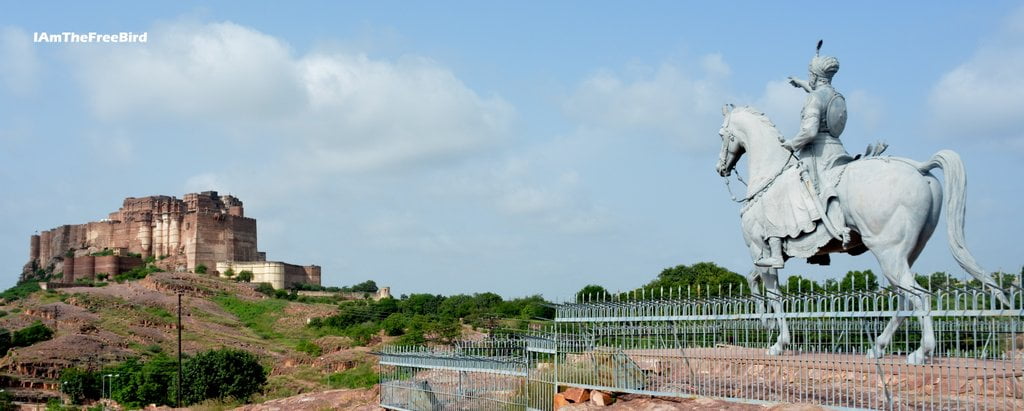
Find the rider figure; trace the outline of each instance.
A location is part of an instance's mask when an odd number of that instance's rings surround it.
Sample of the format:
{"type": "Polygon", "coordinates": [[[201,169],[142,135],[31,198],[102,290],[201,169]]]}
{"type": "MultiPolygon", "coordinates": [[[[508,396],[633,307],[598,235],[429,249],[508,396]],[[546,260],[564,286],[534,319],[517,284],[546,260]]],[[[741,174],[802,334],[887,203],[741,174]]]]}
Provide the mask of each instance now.
{"type": "MultiPolygon", "coordinates": [[[[833,56],[820,56],[816,53],[809,65],[809,77],[807,82],[790,77],[788,82],[795,87],[803,88],[808,94],[801,115],[801,128],[795,137],[783,143],[783,147],[792,152],[798,152],[810,180],[821,201],[828,207],[835,205],[829,201],[836,196],[834,185],[830,182],[824,181],[825,171],[837,165],[847,162],[850,158],[838,137],[844,129],[847,115],[845,101],[841,94],[833,89],[831,81],[839,68],[839,61],[833,56]]],[[[768,237],[766,241],[771,255],[757,260],[756,265],[764,267],[782,268],[784,264],[780,237],[768,237]]],[[[821,41],[817,47],[820,51],[821,41]]]]}

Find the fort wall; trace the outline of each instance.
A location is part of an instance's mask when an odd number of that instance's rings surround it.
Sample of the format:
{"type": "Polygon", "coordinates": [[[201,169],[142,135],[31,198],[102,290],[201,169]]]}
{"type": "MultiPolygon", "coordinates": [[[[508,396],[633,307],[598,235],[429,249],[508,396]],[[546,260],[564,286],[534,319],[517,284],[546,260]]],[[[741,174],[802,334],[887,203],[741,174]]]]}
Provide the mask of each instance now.
{"type": "Polygon", "coordinates": [[[29,278],[36,267],[50,273],[64,272],[63,282],[72,282],[81,279],[94,280],[97,274],[104,273],[113,276],[141,265],[146,258],[155,257],[157,265],[166,270],[194,270],[201,265],[212,271],[224,272],[234,264],[234,271],[251,270],[254,274],[254,282],[268,282],[280,290],[300,283],[321,284],[321,270],[320,266],[302,266],[277,262],[267,262],[265,253],[258,251],[256,219],[245,217],[243,202],[235,197],[207,191],[186,194],[180,199],[170,196],[127,197],[117,211],[111,212],[102,220],[80,224],[59,226],[30,237],[29,261],[23,270],[22,280],[29,278]],[[113,250],[115,255],[95,256],[105,250],[113,250]]]}

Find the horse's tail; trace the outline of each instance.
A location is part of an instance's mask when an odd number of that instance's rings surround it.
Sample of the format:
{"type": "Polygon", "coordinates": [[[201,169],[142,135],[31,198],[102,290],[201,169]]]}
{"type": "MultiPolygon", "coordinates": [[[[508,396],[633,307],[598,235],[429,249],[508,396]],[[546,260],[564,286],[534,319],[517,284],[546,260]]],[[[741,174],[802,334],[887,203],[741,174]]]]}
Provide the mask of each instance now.
{"type": "Polygon", "coordinates": [[[948,238],[949,246],[954,258],[962,268],[984,284],[998,289],[999,287],[992,278],[977,262],[967,247],[964,233],[966,202],[966,175],[963,163],[959,155],[951,150],[940,150],[930,160],[919,167],[919,171],[924,174],[937,167],[942,169],[945,178],[944,193],[945,191],[948,238]]]}

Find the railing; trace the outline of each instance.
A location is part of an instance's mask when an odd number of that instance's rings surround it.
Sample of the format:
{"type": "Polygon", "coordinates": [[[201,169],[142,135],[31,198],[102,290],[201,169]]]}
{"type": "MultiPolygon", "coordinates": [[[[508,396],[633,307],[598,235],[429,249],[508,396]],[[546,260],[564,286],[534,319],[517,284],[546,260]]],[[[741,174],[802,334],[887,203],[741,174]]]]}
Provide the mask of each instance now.
{"type": "Polygon", "coordinates": [[[844,409],[1024,410],[1024,296],[1017,287],[1009,295],[1013,307],[1001,307],[981,289],[962,287],[928,290],[928,309],[917,311],[891,291],[781,295],[782,315],[769,312],[762,297],[746,296],[688,299],[671,292],[665,297],[644,295],[637,299],[590,299],[586,302],[557,305],[555,321],[543,332],[524,332],[500,339],[460,343],[450,347],[386,347],[380,350],[382,407],[409,410],[464,409],[552,409],[554,394],[567,386],[621,393],[679,397],[712,397],[754,403],[813,403],[844,409]],[[915,316],[926,313],[932,318],[936,347],[924,365],[907,364],[906,356],[918,348],[921,341],[921,325],[915,316]],[[882,356],[869,357],[878,336],[894,315],[909,317],[897,331],[882,356]],[[787,324],[791,339],[783,355],[769,355],[765,350],[778,340],[780,320],[787,324]]]}

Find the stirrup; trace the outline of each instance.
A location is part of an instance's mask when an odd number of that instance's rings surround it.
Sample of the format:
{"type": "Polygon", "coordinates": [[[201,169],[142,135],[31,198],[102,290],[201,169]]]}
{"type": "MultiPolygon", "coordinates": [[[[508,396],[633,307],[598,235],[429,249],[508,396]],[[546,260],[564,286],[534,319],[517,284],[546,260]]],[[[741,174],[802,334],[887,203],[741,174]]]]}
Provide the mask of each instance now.
{"type": "Polygon", "coordinates": [[[755,266],[769,268],[774,268],[779,269],[784,267],[784,263],[782,257],[769,257],[765,258],[761,258],[754,262],[755,266]]]}

